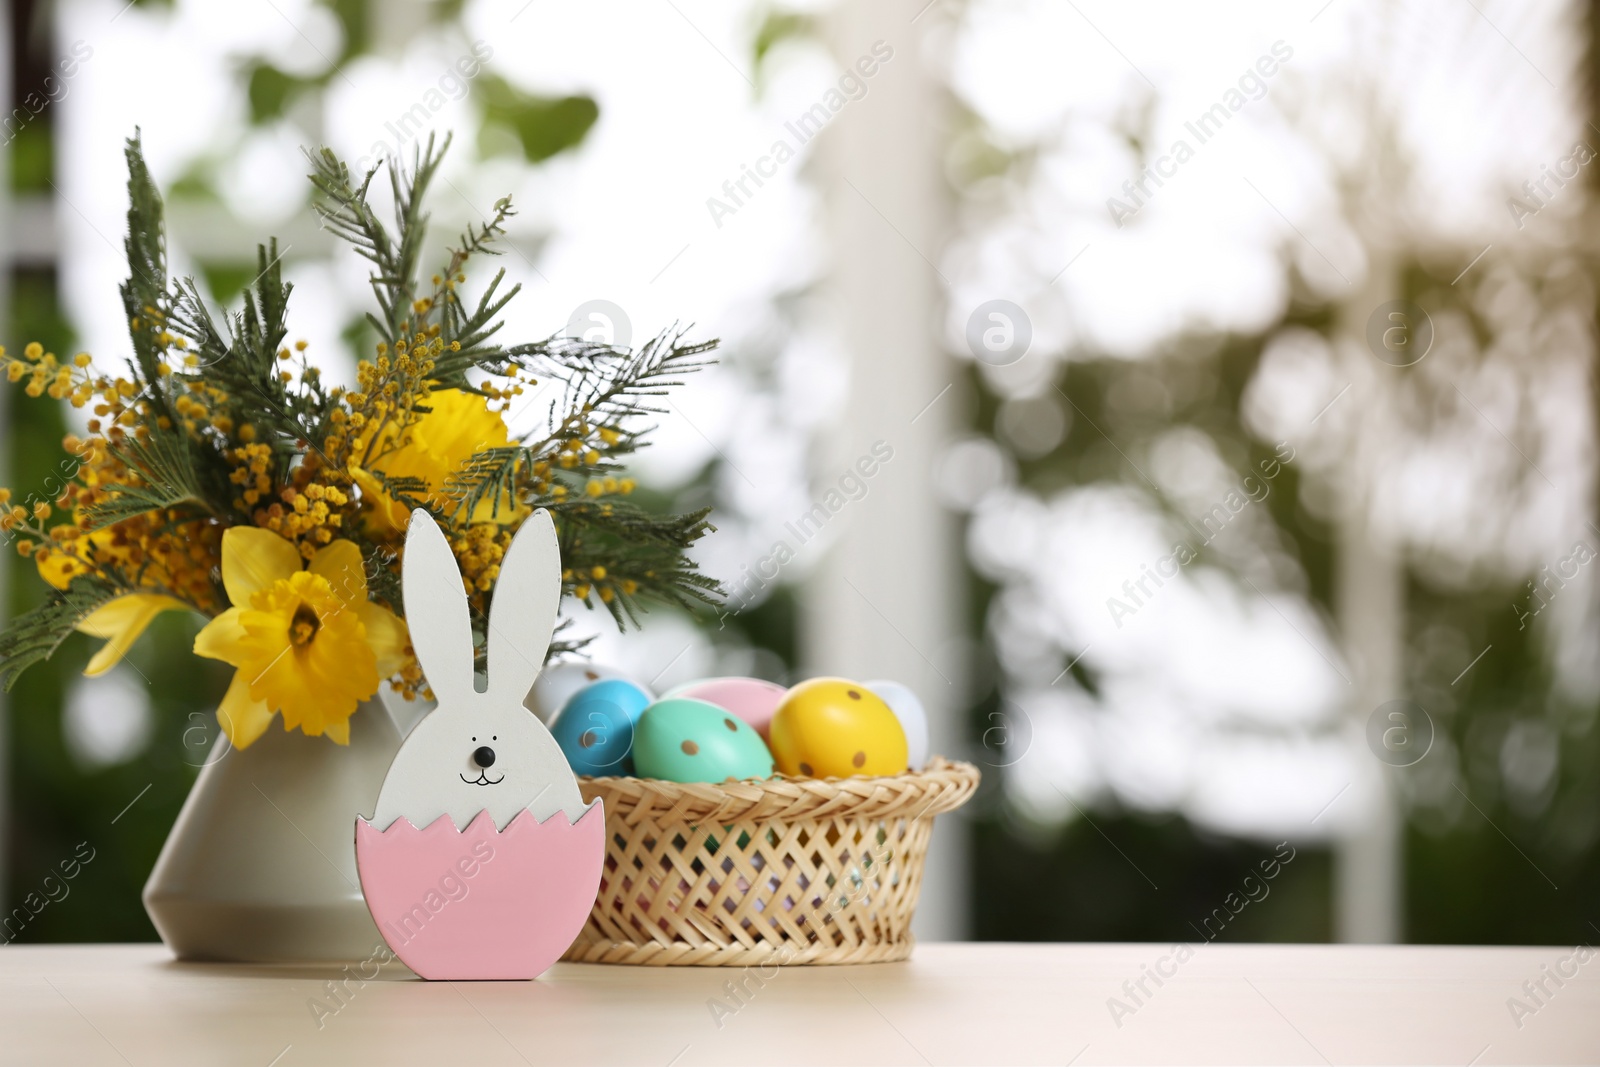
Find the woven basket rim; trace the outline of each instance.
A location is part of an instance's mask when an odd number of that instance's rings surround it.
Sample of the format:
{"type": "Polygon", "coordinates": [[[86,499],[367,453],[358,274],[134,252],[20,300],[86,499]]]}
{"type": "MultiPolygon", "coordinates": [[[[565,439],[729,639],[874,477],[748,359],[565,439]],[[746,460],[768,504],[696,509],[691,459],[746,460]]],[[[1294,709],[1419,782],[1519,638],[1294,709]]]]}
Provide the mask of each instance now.
{"type": "Polygon", "coordinates": [[[716,818],[725,821],[741,818],[771,819],[889,817],[909,814],[915,818],[929,817],[961,807],[975,792],[982,775],[973,764],[935,756],[922,769],[891,776],[814,779],[777,775],[771,778],[715,783],[683,783],[625,776],[579,777],[579,785],[586,801],[602,797],[609,814],[671,812],[685,819],[716,818]]]}

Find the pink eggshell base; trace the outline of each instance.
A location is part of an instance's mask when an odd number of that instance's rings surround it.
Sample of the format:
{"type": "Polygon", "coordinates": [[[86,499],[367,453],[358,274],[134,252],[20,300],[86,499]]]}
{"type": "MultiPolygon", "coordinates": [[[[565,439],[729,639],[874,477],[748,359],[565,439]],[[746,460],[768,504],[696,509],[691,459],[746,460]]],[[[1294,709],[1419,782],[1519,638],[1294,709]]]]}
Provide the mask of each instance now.
{"type": "Polygon", "coordinates": [[[536,978],[556,962],[580,932],[596,899],[604,861],[604,813],[598,800],[573,824],[559,811],[541,823],[525,810],[499,831],[486,811],[460,831],[446,815],[420,830],[403,817],[382,832],[360,817],[355,828],[358,872],[368,908],[386,943],[407,967],[429,980],[524,980],[536,978]]]}

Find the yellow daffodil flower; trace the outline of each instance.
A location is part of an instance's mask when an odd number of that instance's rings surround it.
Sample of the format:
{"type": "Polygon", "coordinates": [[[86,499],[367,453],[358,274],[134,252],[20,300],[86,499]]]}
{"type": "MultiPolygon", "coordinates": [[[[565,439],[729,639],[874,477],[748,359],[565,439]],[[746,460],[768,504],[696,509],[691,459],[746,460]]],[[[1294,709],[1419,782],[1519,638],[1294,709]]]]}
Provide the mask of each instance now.
{"type": "Polygon", "coordinates": [[[237,671],[218,712],[220,724],[236,747],[246,748],[266,730],[274,714],[282,714],[286,731],[298,727],[308,735],[326,734],[339,745],[349,743],[349,715],[401,666],[408,633],[403,622],[387,609],[368,600],[366,578],[359,550],[350,540],[336,540],[314,553],[305,570],[295,545],[269,530],[234,526],[222,536],[222,579],[232,607],[210,622],[195,639],[195,653],[229,663],[237,671]]]}
{"type": "Polygon", "coordinates": [[[107,641],[93,656],[84,672],[86,676],[98,676],[111,669],[125,654],[157,615],[165,611],[186,609],[190,606],[173,597],[159,594],[128,594],[107,602],[92,612],[75,627],[78,631],[107,641]]]}
{"type": "MultiPolygon", "coordinates": [[[[368,531],[378,540],[393,540],[402,536],[409,522],[410,508],[391,498],[374,472],[390,477],[419,478],[428,488],[427,502],[444,511],[453,511],[452,502],[442,493],[447,480],[477,452],[506,446],[511,441],[502,415],[490,410],[485,397],[453,389],[430,392],[425,401],[431,410],[412,426],[403,444],[385,451],[386,441],[380,440],[369,470],[354,465],[349,471],[371,507],[367,514],[368,531]]],[[[474,512],[473,521],[490,522],[494,501],[482,501],[474,512]]],[[[510,524],[516,514],[509,498],[501,500],[497,521],[510,524]]]]}

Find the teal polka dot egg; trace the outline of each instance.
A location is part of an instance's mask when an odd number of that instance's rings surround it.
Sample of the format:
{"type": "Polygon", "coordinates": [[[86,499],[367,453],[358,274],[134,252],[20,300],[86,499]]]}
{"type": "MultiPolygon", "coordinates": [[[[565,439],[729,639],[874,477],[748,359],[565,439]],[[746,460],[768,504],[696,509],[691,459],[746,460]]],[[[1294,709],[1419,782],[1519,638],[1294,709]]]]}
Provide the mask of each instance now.
{"type": "Polygon", "coordinates": [[[774,762],[771,753],[755,729],[731,712],[704,701],[688,698],[666,698],[648,706],[635,726],[633,757],[637,775],[677,782],[719,782],[729,779],[763,779],[773,776],[774,762]]]}

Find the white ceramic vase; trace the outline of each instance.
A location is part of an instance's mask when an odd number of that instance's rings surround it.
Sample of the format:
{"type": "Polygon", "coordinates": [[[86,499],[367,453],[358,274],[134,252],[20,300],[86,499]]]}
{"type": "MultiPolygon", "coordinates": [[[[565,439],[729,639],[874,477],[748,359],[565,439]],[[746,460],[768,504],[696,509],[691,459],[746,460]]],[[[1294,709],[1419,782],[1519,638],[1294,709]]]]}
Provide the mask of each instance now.
{"type": "Polygon", "coordinates": [[[203,767],[159,855],[141,898],[162,939],[180,959],[243,962],[353,961],[365,959],[384,945],[364,902],[355,865],[354,830],[357,814],[371,816],[384,777],[402,738],[383,702],[375,698],[364,702],[350,720],[350,745],[285,730],[277,719],[248,749],[233,749],[219,736],[220,751],[203,767]]]}

